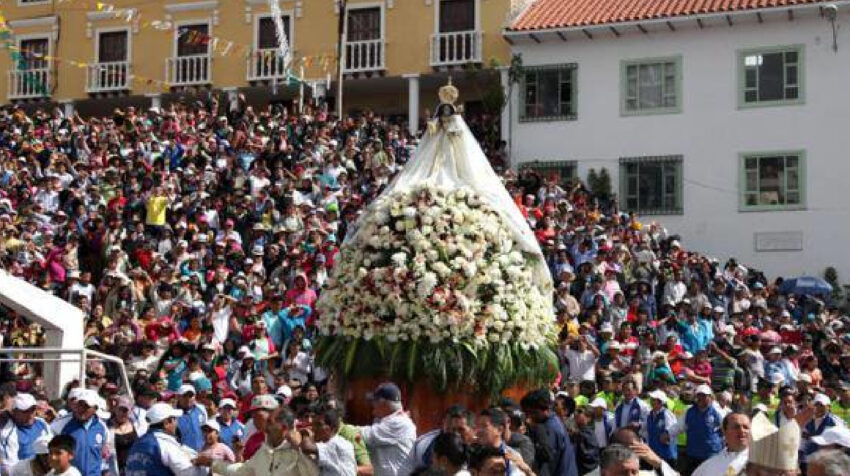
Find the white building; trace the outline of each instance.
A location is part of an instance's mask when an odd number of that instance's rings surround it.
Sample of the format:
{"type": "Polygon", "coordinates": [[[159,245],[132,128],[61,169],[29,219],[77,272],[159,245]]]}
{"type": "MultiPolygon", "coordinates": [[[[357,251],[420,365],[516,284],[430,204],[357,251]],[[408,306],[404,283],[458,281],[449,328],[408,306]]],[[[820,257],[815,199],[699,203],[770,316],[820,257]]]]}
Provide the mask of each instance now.
{"type": "Polygon", "coordinates": [[[509,141],[513,166],[556,167],[585,179],[589,168],[607,167],[622,209],[638,212],[644,222],[657,221],[684,238],[687,247],[724,259],[733,256],[765,271],[768,276],[809,274],[821,276],[828,265],[837,267],[841,282],[850,282],[850,16],[850,1],[784,0],[706,0],[702,2],[595,0],[536,0],[503,34],[522,58],[524,70],[503,116],[505,138],[509,141]],[[768,8],[747,8],[762,4],[785,5],[768,8]],[[695,4],[699,10],[685,10],[695,4]]]}

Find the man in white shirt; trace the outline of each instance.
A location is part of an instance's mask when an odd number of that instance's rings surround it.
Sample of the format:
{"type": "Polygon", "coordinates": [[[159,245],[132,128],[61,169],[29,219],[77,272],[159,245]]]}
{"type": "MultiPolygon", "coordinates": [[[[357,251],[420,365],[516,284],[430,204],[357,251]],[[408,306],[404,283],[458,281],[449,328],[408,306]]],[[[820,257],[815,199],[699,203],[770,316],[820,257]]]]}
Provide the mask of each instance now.
{"type": "Polygon", "coordinates": [[[722,428],[725,447],[720,453],[710,458],[697,467],[692,476],[715,476],[721,474],[739,474],[745,467],[748,460],[750,439],[750,418],[744,413],[730,413],[723,419],[722,428]]]}
{"type": "Polygon", "coordinates": [[[375,476],[398,476],[407,459],[416,439],[416,427],[410,418],[404,411],[402,406],[400,389],[393,383],[380,384],[370,397],[373,415],[377,421],[372,425],[358,428],[363,442],[368,449],[373,466],[375,476]]]}
{"type": "Polygon", "coordinates": [[[573,337],[568,349],[564,352],[568,365],[569,377],[573,379],[577,379],[581,381],[595,381],[595,367],[599,352],[595,346],[589,342],[590,336],[584,335],[573,337]]]}
{"type": "Polygon", "coordinates": [[[356,476],[357,466],[355,458],[353,445],[338,434],[341,422],[338,411],[333,408],[323,408],[313,419],[312,426],[315,442],[306,437],[300,446],[304,452],[310,454],[316,454],[319,468],[320,476],[356,476]]]}

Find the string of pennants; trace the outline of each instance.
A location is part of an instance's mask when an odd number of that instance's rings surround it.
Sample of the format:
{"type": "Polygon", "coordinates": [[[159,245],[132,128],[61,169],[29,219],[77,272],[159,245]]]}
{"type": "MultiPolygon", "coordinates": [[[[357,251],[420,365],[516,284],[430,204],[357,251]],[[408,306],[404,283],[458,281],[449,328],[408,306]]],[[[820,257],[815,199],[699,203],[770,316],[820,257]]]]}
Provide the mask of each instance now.
{"type": "MultiPolygon", "coordinates": [[[[185,41],[189,45],[208,45],[211,54],[226,57],[233,55],[241,55],[247,59],[253,57],[266,63],[277,60],[279,54],[277,49],[257,50],[252,46],[185,28],[180,28],[177,33],[179,37],[186,35],[185,41]]],[[[23,50],[17,47],[4,14],[0,9],[0,46],[8,51],[12,60],[17,65],[20,72],[28,69],[28,59],[41,59],[59,64],[64,63],[83,69],[98,63],[96,62],[84,62],[23,50]]],[[[291,67],[309,67],[316,65],[326,72],[332,67],[336,67],[336,54],[323,54],[297,57],[293,59],[291,67]]],[[[122,8],[110,3],[96,2],[95,6],[97,11],[115,14],[114,18],[130,23],[139,19],[140,15],[137,10],[122,8]]],[[[170,82],[135,74],[129,74],[128,79],[134,86],[159,88],[164,92],[169,92],[172,86],[170,82]]],[[[30,84],[36,93],[43,95],[50,94],[46,86],[40,79],[39,74],[24,74],[19,76],[25,83],[30,84]]],[[[171,21],[151,20],[138,23],[141,28],[152,28],[159,31],[173,31],[175,27],[171,21]]],[[[71,3],[76,0],[59,0],[58,4],[71,3]]],[[[294,78],[289,74],[285,82],[289,83],[294,78]]]]}

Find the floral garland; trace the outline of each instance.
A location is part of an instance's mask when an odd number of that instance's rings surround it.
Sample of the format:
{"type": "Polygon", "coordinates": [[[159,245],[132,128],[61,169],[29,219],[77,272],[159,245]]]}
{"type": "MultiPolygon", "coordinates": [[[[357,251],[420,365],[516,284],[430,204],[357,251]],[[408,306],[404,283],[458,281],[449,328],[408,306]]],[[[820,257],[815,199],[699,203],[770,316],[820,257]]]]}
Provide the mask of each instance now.
{"type": "Polygon", "coordinates": [[[520,250],[500,215],[471,190],[464,188],[449,190],[422,185],[414,189],[392,193],[379,199],[361,220],[354,238],[343,246],[341,258],[320,297],[318,328],[324,337],[320,343],[320,360],[323,365],[341,370],[345,375],[387,373],[414,379],[423,373],[442,388],[453,382],[480,385],[495,393],[521,379],[538,384],[556,372],[552,347],[553,320],[551,299],[534,286],[531,266],[540,258],[520,250]],[[376,359],[373,366],[356,365],[376,359]],[[486,375],[501,371],[501,376],[486,375]]]}

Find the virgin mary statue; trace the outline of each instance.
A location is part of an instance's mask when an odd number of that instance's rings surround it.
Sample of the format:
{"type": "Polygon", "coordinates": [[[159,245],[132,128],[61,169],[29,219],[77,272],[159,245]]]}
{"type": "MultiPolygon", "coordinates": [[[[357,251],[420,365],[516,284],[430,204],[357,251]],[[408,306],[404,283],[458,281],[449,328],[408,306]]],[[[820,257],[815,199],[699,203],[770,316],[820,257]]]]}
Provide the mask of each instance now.
{"type": "MultiPolygon", "coordinates": [[[[494,209],[498,211],[507,226],[511,229],[514,238],[524,252],[534,260],[534,282],[544,293],[552,290],[552,281],[539,245],[529,226],[492,167],[455,105],[460,91],[449,80],[448,84],[440,88],[438,94],[440,102],[433,120],[429,122],[427,130],[412,158],[404,168],[373,203],[377,204],[397,192],[404,191],[416,186],[427,185],[446,189],[469,188],[477,194],[494,209]]],[[[352,239],[357,230],[347,238],[352,239]]]]}

